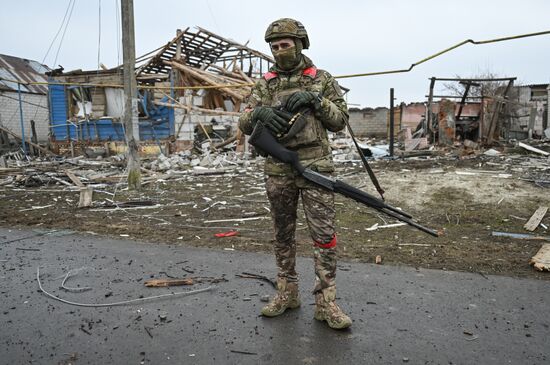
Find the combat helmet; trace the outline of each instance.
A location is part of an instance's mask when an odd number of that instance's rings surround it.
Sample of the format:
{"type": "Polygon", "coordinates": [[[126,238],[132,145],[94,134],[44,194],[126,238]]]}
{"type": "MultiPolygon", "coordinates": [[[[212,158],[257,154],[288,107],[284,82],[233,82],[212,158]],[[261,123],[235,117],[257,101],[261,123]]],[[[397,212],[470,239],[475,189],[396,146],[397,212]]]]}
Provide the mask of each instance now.
{"type": "Polygon", "coordinates": [[[270,24],[267,29],[264,37],[266,42],[270,42],[276,39],[285,38],[287,37],[292,38],[296,38],[300,39],[302,43],[303,49],[308,49],[310,44],[307,32],[305,28],[302,23],[296,20],[289,18],[283,18],[275,21],[270,24]]]}

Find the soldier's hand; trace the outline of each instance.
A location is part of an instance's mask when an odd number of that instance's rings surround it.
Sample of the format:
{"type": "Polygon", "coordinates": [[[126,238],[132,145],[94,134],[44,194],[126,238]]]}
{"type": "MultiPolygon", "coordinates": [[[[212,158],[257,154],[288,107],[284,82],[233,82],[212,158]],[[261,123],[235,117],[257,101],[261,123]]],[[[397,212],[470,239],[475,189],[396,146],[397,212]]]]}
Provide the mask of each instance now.
{"type": "Polygon", "coordinates": [[[255,124],[258,121],[260,121],[269,129],[277,135],[286,132],[289,126],[289,121],[291,117],[288,113],[285,113],[270,107],[260,106],[255,108],[252,114],[252,120],[255,124]]]}
{"type": "Polygon", "coordinates": [[[320,104],[320,98],[318,93],[307,91],[300,91],[296,92],[289,97],[286,104],[285,109],[291,113],[295,113],[299,111],[305,107],[311,106],[317,108],[320,104]]]}

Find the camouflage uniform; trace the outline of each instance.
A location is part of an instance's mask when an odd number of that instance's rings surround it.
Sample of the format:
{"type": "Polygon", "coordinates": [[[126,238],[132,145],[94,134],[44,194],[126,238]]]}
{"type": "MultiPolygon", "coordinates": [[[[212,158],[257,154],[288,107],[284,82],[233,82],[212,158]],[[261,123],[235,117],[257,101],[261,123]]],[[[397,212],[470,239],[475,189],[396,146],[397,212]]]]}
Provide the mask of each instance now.
{"type": "MultiPolygon", "coordinates": [[[[313,241],[316,281],[314,291],[321,300],[323,290],[328,293],[335,292],[336,256],[336,236],[334,227],[335,213],[333,192],[321,188],[307,181],[292,170],[291,166],[268,156],[264,167],[267,196],[270,202],[275,232],[275,252],[277,265],[279,269],[278,278],[279,287],[291,286],[291,293],[287,289],[285,301],[290,294],[291,308],[299,306],[299,300],[297,296],[296,247],[295,235],[298,198],[301,196],[310,235],[313,241]]],[[[328,72],[316,68],[310,59],[302,54],[299,64],[291,70],[284,70],[275,65],[254,86],[249,97],[247,106],[239,121],[239,126],[243,133],[250,135],[254,129],[253,110],[259,106],[278,107],[284,106],[290,96],[299,91],[311,91],[319,94],[318,105],[312,113],[307,114],[307,121],[304,128],[291,138],[281,143],[287,148],[297,152],[301,163],[306,167],[324,174],[333,173],[334,167],[327,131],[335,132],[343,129],[349,116],[346,103],[339,86],[335,80],[328,72]]],[[[287,308],[277,304],[277,309],[273,316],[281,314],[287,308]]]]}

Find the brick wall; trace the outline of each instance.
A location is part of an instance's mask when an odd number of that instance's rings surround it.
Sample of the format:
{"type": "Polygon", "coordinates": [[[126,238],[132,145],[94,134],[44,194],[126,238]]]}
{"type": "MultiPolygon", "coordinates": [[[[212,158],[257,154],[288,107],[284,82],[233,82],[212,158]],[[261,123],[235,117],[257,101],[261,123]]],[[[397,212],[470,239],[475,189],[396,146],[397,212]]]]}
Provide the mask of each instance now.
{"type": "MultiPolygon", "coordinates": [[[[48,139],[49,129],[49,117],[47,96],[45,95],[22,93],[22,100],[25,135],[29,139],[31,135],[30,120],[34,119],[38,140],[45,143],[48,139]]],[[[19,110],[18,93],[9,91],[2,91],[0,94],[0,122],[2,125],[18,135],[21,136],[20,114],[19,110]]]]}
{"type": "Polygon", "coordinates": [[[387,124],[389,109],[384,107],[377,108],[366,108],[361,110],[357,109],[352,109],[349,111],[350,117],[350,124],[356,136],[361,137],[379,137],[384,138],[387,134],[387,124]]]}

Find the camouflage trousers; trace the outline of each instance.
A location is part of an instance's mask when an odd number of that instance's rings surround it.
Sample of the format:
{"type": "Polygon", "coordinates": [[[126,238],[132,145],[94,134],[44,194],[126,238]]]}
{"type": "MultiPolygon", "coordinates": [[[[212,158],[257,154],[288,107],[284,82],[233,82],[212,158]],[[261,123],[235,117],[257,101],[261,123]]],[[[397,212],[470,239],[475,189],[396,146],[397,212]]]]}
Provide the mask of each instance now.
{"type": "Polygon", "coordinates": [[[300,195],[310,234],[313,241],[316,280],[314,292],[318,292],[325,288],[335,286],[336,264],[336,238],[334,226],[335,217],[334,194],[307,181],[301,177],[287,176],[266,176],[266,190],[270,204],[275,233],[275,240],[274,247],[277,265],[279,270],[278,277],[283,278],[290,282],[298,281],[297,273],[295,269],[296,255],[296,245],[295,236],[298,200],[300,195]]]}

